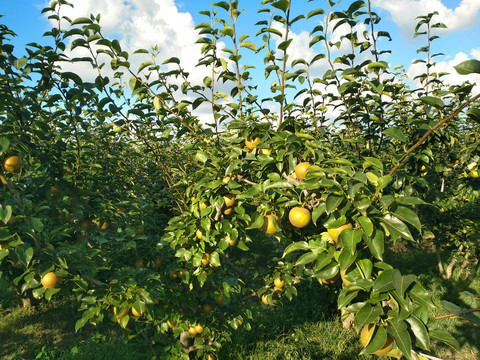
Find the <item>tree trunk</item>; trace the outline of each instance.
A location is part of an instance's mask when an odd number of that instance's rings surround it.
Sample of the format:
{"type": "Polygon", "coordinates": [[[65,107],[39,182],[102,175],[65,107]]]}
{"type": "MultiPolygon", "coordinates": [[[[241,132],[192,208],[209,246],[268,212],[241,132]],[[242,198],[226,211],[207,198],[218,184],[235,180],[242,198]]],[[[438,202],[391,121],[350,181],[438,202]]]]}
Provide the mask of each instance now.
{"type": "Polygon", "coordinates": [[[436,244],[435,246],[436,256],[437,260],[437,264],[439,272],[439,273],[443,279],[444,278],[445,270],[444,272],[443,264],[441,259],[439,247],[436,244]]]}
{"type": "Polygon", "coordinates": [[[347,314],[349,315],[345,315],[346,313],[346,311],[343,307],[341,310],[341,314],[342,324],[343,328],[349,330],[353,330],[355,329],[354,314],[352,313],[347,314]]]}
{"type": "Polygon", "coordinates": [[[453,273],[453,269],[454,267],[458,261],[458,255],[459,257],[464,248],[463,243],[458,249],[456,256],[450,263],[446,268],[444,276],[441,276],[446,280],[452,279],[451,278],[453,273]]]}

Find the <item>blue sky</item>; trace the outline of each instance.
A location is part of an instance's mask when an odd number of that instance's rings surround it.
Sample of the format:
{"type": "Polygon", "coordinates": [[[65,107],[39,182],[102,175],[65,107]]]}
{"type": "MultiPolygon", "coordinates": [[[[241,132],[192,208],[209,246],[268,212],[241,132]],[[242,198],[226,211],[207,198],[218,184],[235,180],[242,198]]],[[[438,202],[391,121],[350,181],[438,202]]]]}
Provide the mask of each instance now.
{"type": "MultiPolygon", "coordinates": [[[[191,71],[195,80],[201,82],[203,75],[195,66],[198,55],[198,46],[194,44],[198,32],[192,28],[197,24],[208,20],[205,16],[197,14],[201,10],[209,10],[212,2],[203,0],[70,0],[75,6],[74,11],[66,9],[67,15],[73,18],[101,12],[102,16],[101,24],[105,35],[119,39],[127,50],[132,51],[139,47],[147,49],[156,44],[161,49],[163,58],[178,56],[186,68],[191,71]]],[[[416,53],[416,49],[425,45],[425,38],[413,39],[413,29],[416,22],[415,17],[436,10],[440,13],[436,21],[446,23],[449,29],[440,33],[441,39],[434,42],[433,52],[442,52],[446,55],[436,58],[438,71],[447,71],[455,73],[447,79],[453,83],[461,81],[451,67],[468,58],[480,59],[480,0],[372,0],[373,8],[383,19],[375,30],[389,32],[393,41],[384,41],[379,44],[380,50],[392,50],[391,56],[383,58],[393,66],[403,65],[411,78],[424,70],[411,64],[413,60],[423,56],[416,53]]],[[[26,43],[33,42],[44,44],[47,40],[42,39],[42,34],[50,28],[50,24],[41,10],[48,2],[44,0],[0,0],[0,14],[5,15],[0,21],[19,35],[13,42],[19,56],[26,43]]],[[[239,33],[247,33],[257,46],[261,45],[261,39],[253,37],[260,28],[253,26],[257,21],[268,18],[266,14],[256,14],[262,0],[240,0],[239,8],[246,11],[239,18],[238,29],[239,33]]],[[[293,38],[291,59],[316,55],[314,51],[308,48],[308,29],[301,20],[291,29],[293,38]]],[[[327,0],[317,0],[310,2],[303,0],[293,0],[293,16],[307,12],[318,7],[326,8],[327,0]]],[[[244,59],[261,69],[257,77],[263,75],[263,54],[254,58],[252,53],[247,49],[244,59]]],[[[352,0],[342,0],[337,10],[344,8],[352,3],[352,0]]],[[[76,73],[83,73],[82,69],[77,69],[76,73]]],[[[319,74],[326,69],[318,68],[319,74]]],[[[218,12],[225,17],[225,12],[218,12]]],[[[480,79],[475,79],[480,84],[480,79]]]]}

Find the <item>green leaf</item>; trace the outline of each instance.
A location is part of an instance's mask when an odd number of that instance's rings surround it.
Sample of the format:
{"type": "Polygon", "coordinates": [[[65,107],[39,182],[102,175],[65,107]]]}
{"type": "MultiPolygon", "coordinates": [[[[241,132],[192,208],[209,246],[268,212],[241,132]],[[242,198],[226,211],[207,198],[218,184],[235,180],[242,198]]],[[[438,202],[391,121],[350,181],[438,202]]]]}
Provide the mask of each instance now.
{"type": "Polygon", "coordinates": [[[283,11],[284,12],[286,12],[289,7],[289,0],[280,0],[273,3],[272,2],[272,6],[283,11]]]}
{"type": "Polygon", "coordinates": [[[146,61],[141,64],[140,65],[138,69],[138,72],[140,72],[147,67],[153,65],[153,62],[151,61],[146,61]]]}
{"type": "Polygon", "coordinates": [[[445,105],[441,99],[435,97],[427,96],[423,96],[425,97],[420,97],[420,100],[426,104],[437,108],[440,109],[442,109],[445,105]]]}
{"type": "Polygon", "coordinates": [[[344,251],[348,251],[351,255],[354,255],[356,250],[356,245],[361,242],[363,233],[361,230],[344,229],[340,234],[339,239],[339,244],[343,245],[344,249],[344,251]]]}
{"type": "Polygon", "coordinates": [[[29,244],[23,244],[23,245],[15,247],[15,252],[19,260],[27,269],[33,257],[34,252],[33,247],[29,244]]]}
{"type": "Polygon", "coordinates": [[[470,108],[466,113],[469,117],[470,118],[474,121],[480,124],[480,109],[476,108],[470,108]]]}
{"type": "Polygon", "coordinates": [[[406,321],[410,327],[410,329],[413,333],[415,337],[414,339],[415,345],[425,350],[430,350],[430,339],[427,328],[419,318],[412,314],[406,321]]]}
{"type": "Polygon", "coordinates": [[[311,18],[311,17],[319,15],[323,15],[324,14],[324,10],[320,8],[319,9],[313,10],[309,12],[306,18],[307,19],[311,18]]]}
{"type": "Polygon", "coordinates": [[[310,252],[303,255],[299,258],[295,264],[295,266],[305,265],[314,261],[317,259],[318,255],[312,252],[310,252]]]}
{"type": "Polygon", "coordinates": [[[212,253],[210,258],[210,262],[213,267],[220,267],[221,265],[220,257],[219,256],[218,251],[217,253],[216,251],[212,253]]]}
{"type": "Polygon", "coordinates": [[[153,104],[156,110],[160,110],[162,108],[162,104],[160,99],[159,96],[155,96],[153,102],[153,104]]]}
{"type": "Polygon", "coordinates": [[[378,189],[382,189],[386,187],[390,181],[391,180],[391,176],[389,175],[385,175],[380,177],[377,179],[377,185],[378,189]]]}
{"type": "Polygon", "coordinates": [[[416,281],[416,276],[411,274],[403,276],[402,276],[401,272],[397,269],[394,269],[393,272],[393,278],[392,276],[393,283],[397,292],[403,297],[406,290],[412,283],[416,281]]]}
{"type": "Polygon", "coordinates": [[[206,163],[209,157],[208,156],[204,151],[198,150],[195,156],[195,158],[198,160],[203,163],[206,163]]]}
{"type": "MultiPolygon", "coordinates": [[[[80,329],[88,322],[88,318],[87,317],[83,317],[78,320],[77,321],[75,325],[75,332],[76,332],[80,329]]],[[[127,315],[126,317],[128,317],[127,315]]]]}
{"type": "Polygon", "coordinates": [[[367,169],[368,167],[373,166],[377,168],[382,171],[383,171],[383,165],[381,161],[375,158],[371,157],[366,157],[364,162],[362,166],[363,166],[363,169],[367,169]]]}
{"type": "Polygon", "coordinates": [[[443,330],[430,330],[429,334],[430,334],[431,338],[442,342],[452,347],[457,350],[461,349],[460,348],[460,345],[456,339],[449,333],[443,330]]]}
{"type": "Polygon", "coordinates": [[[0,153],[6,152],[5,151],[9,149],[10,143],[9,139],[5,137],[1,137],[0,140],[0,153]]]}
{"type": "MultiPolygon", "coordinates": [[[[377,323],[379,318],[383,313],[382,308],[380,304],[373,304],[367,303],[355,314],[355,325],[359,330],[368,324],[373,323],[377,323]]],[[[381,346],[386,343],[384,341],[381,346]]]]}
{"type": "Polygon", "coordinates": [[[263,30],[266,32],[268,32],[279,36],[282,37],[283,35],[279,30],[272,28],[267,28],[263,30]]]}
{"type": "Polygon", "coordinates": [[[387,332],[384,326],[377,326],[374,332],[373,336],[368,344],[363,351],[366,353],[371,354],[381,349],[385,344],[387,340],[387,332]]]}
{"type": "Polygon", "coordinates": [[[409,196],[401,196],[397,198],[395,198],[395,200],[398,204],[407,205],[415,205],[426,204],[423,200],[417,197],[409,196]]]}
{"type": "Polygon", "coordinates": [[[453,314],[455,314],[477,325],[480,325],[480,318],[478,317],[472,312],[468,313],[469,309],[464,309],[455,304],[445,300],[442,300],[441,303],[442,307],[447,311],[453,314]]]}
{"type": "Polygon", "coordinates": [[[4,210],[3,207],[0,203],[0,220],[2,220],[4,224],[8,223],[11,218],[12,214],[12,208],[10,205],[6,205],[4,210]]]}
{"type": "Polygon", "coordinates": [[[420,232],[421,232],[421,224],[417,214],[410,209],[406,207],[402,206],[400,206],[395,210],[394,215],[400,219],[412,225],[420,232]]]}
{"type": "Polygon", "coordinates": [[[257,49],[254,43],[249,41],[245,41],[240,44],[240,47],[243,47],[251,50],[256,52],[257,50],[257,49]]]}
{"type": "Polygon", "coordinates": [[[454,67],[457,72],[462,75],[467,75],[471,73],[475,73],[480,74],[480,61],[478,60],[467,60],[454,67]]]}
{"type": "Polygon", "coordinates": [[[388,69],[388,63],[384,61],[380,61],[378,62],[372,62],[368,64],[367,69],[370,70],[384,69],[388,69]]]}
{"type": "Polygon", "coordinates": [[[80,76],[72,72],[65,72],[61,73],[62,78],[69,80],[71,80],[77,85],[83,85],[83,82],[80,76]]]}
{"type": "Polygon", "coordinates": [[[408,359],[412,359],[411,353],[412,347],[411,339],[409,334],[407,330],[406,322],[395,318],[387,322],[389,323],[388,332],[395,340],[396,345],[402,352],[404,356],[408,359]]]}
{"type": "Polygon", "coordinates": [[[165,64],[173,63],[176,64],[180,64],[180,59],[176,57],[172,57],[167,59],[162,63],[165,64]]]}
{"type": "MultiPolygon", "coordinates": [[[[264,190],[273,189],[277,188],[282,189],[292,188],[295,186],[289,182],[285,180],[283,180],[274,182],[268,184],[263,187],[264,190]]],[[[271,162],[270,160],[269,162],[271,162]]]]}
{"type": "Polygon", "coordinates": [[[295,251],[302,250],[308,250],[309,248],[309,247],[308,243],[304,241],[299,241],[301,242],[295,242],[287,246],[287,248],[285,249],[282,257],[284,257],[288,254],[295,251]]]}
{"type": "Polygon", "coordinates": [[[32,290],[32,294],[35,299],[40,299],[45,292],[46,290],[46,288],[42,286],[32,290]]]}
{"type": "Polygon", "coordinates": [[[51,288],[47,289],[44,295],[44,298],[48,301],[50,301],[53,295],[61,290],[62,289],[58,287],[56,288],[51,288]]]}
{"type": "Polygon", "coordinates": [[[293,40],[294,39],[289,39],[285,41],[284,41],[279,44],[278,45],[277,47],[279,50],[286,51],[289,46],[293,40]]]}
{"type": "Polygon", "coordinates": [[[382,218],[380,219],[382,226],[383,224],[387,228],[390,233],[406,239],[409,240],[413,241],[413,238],[407,226],[401,220],[396,217],[389,214],[387,214],[382,218]]]}
{"type": "Polygon", "coordinates": [[[341,253],[338,259],[338,262],[340,266],[340,270],[342,271],[346,269],[357,259],[358,253],[356,252],[353,254],[352,254],[348,251],[341,251],[341,253]]]}
{"type": "Polygon", "coordinates": [[[366,236],[369,237],[373,234],[373,229],[374,229],[372,221],[367,217],[365,216],[360,216],[357,220],[357,221],[363,230],[366,236]]]}
{"type": "Polygon", "coordinates": [[[246,230],[253,229],[257,229],[262,227],[264,223],[264,216],[258,213],[254,213],[253,218],[254,219],[250,226],[246,228],[246,230]]]}
{"type": "Polygon", "coordinates": [[[338,274],[339,270],[338,266],[335,261],[331,261],[328,265],[324,267],[320,270],[315,272],[314,276],[317,278],[322,279],[331,279],[335,277],[338,274]]]}
{"type": "Polygon", "coordinates": [[[26,65],[28,60],[27,59],[24,55],[23,57],[14,61],[14,67],[18,70],[19,70],[26,65]]]}
{"type": "Polygon", "coordinates": [[[73,21],[71,23],[72,27],[73,25],[84,24],[91,24],[92,22],[93,21],[89,18],[85,17],[79,17],[81,18],[77,18],[73,21]]]}
{"type": "Polygon", "coordinates": [[[385,129],[383,132],[383,134],[392,138],[400,141],[401,142],[407,142],[407,138],[399,128],[393,127],[392,127],[385,129]]]}
{"type": "Polygon", "coordinates": [[[222,8],[227,11],[229,11],[230,7],[228,3],[224,1],[220,1],[222,2],[214,3],[213,2],[212,6],[217,6],[222,8]]]}
{"type": "Polygon", "coordinates": [[[372,290],[376,292],[385,292],[390,291],[395,289],[395,287],[393,283],[393,269],[386,269],[378,276],[374,283],[372,290]]]}
{"type": "Polygon", "coordinates": [[[417,282],[417,284],[416,282],[408,293],[409,297],[416,303],[428,308],[435,308],[435,306],[432,301],[430,295],[421,284],[417,282]]]}
{"type": "Polygon", "coordinates": [[[137,83],[137,78],[134,76],[132,76],[129,81],[129,86],[132,92],[133,91],[134,91],[136,87],[138,82],[137,83]]]}
{"type": "Polygon", "coordinates": [[[348,288],[347,288],[342,290],[342,291],[338,297],[337,304],[337,309],[341,309],[346,307],[358,294],[359,292],[358,290],[354,291],[348,291],[348,288]]]}
{"type": "Polygon", "coordinates": [[[323,202],[324,203],[320,203],[312,212],[312,221],[316,226],[316,223],[319,217],[324,213],[326,208],[326,204],[323,202]]]}
{"type": "Polygon", "coordinates": [[[329,194],[326,201],[326,210],[327,214],[329,214],[337,209],[340,205],[344,199],[343,196],[338,196],[331,194],[329,194]]]}

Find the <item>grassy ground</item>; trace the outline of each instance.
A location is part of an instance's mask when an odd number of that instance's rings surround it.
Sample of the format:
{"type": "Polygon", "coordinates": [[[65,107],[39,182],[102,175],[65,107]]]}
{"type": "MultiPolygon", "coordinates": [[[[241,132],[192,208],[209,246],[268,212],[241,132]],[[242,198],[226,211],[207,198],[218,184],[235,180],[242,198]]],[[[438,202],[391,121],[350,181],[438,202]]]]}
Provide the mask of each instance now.
{"type": "MultiPolygon", "coordinates": [[[[347,331],[342,328],[334,307],[336,295],[335,290],[327,286],[322,287],[314,283],[311,287],[306,284],[299,286],[299,295],[291,302],[286,300],[271,309],[260,306],[252,309],[255,320],[252,324],[252,331],[238,330],[232,336],[232,342],[225,344],[218,355],[219,360],[287,360],[291,359],[310,360],[330,359],[335,360],[367,360],[377,358],[372,356],[360,355],[361,346],[355,332],[347,331]]],[[[26,309],[20,308],[14,294],[5,283],[0,280],[0,359],[78,360],[129,359],[138,360],[151,358],[150,352],[141,339],[127,340],[124,331],[108,321],[95,327],[88,325],[75,334],[74,327],[78,314],[75,303],[65,300],[26,309]]],[[[410,251],[407,256],[397,254],[387,260],[393,263],[404,273],[414,273],[418,275],[423,285],[433,293],[435,299],[445,299],[467,307],[478,307],[480,303],[465,295],[466,291],[476,294],[480,293],[480,277],[474,278],[468,284],[457,281],[446,282],[440,279],[435,272],[435,255],[430,253],[410,251]]],[[[450,331],[463,347],[457,352],[439,344],[434,345],[432,354],[443,359],[456,360],[478,360],[480,351],[480,329],[470,323],[453,318],[442,321],[442,328],[450,331]]]]}

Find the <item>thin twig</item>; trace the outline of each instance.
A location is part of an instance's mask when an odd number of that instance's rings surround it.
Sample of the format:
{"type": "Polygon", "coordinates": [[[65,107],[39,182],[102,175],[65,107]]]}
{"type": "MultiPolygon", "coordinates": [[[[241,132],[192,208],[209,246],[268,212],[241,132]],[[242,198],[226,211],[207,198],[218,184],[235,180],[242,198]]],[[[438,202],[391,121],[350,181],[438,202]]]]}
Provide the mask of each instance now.
{"type": "Polygon", "coordinates": [[[453,314],[455,313],[451,313],[439,316],[434,317],[435,320],[443,319],[447,318],[456,317],[460,317],[463,315],[470,314],[468,313],[478,312],[480,311],[480,307],[479,307],[467,310],[464,311],[464,312],[453,314]]]}
{"type": "MultiPolygon", "coordinates": [[[[409,149],[404,154],[397,163],[388,174],[391,177],[400,166],[403,160],[411,153],[420,146],[421,146],[431,133],[444,124],[450,121],[460,113],[463,109],[476,100],[480,98],[480,94],[478,94],[466,102],[450,115],[446,117],[441,120],[426,132],[420,139],[420,140],[409,149]]],[[[379,193],[380,189],[377,189],[372,199],[372,201],[376,199],[379,193]]]]}

